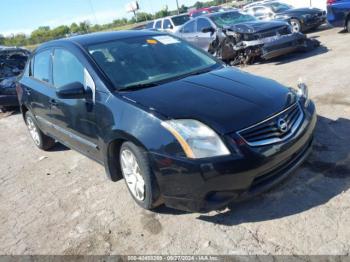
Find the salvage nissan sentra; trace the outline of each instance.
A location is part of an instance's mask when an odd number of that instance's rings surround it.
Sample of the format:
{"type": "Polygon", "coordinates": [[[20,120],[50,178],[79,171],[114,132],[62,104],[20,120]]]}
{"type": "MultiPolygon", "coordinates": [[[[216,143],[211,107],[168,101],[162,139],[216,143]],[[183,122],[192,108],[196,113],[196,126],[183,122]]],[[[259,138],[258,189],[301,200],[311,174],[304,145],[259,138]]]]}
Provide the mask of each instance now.
{"type": "Polygon", "coordinates": [[[299,166],[310,152],[316,120],[315,106],[308,98],[306,85],[300,85],[299,89],[286,88],[275,81],[252,75],[226,66],[203,51],[194,47],[179,39],[163,33],[146,31],[126,31],[86,35],[45,43],[34,52],[17,87],[20,104],[25,122],[36,145],[46,151],[58,141],[104,165],[109,178],[114,182],[124,178],[128,189],[137,204],[146,209],[150,209],[162,204],[178,209],[201,212],[222,208],[230,202],[253,196],[270,188],[285,178],[299,166]]]}
{"type": "Polygon", "coordinates": [[[298,51],[304,52],[312,50],[321,44],[318,40],[310,38],[301,33],[293,32],[291,25],[284,21],[261,21],[250,15],[235,10],[210,14],[193,19],[183,25],[176,35],[212,54],[226,63],[231,65],[246,64],[251,64],[258,60],[267,60],[298,51]]]}

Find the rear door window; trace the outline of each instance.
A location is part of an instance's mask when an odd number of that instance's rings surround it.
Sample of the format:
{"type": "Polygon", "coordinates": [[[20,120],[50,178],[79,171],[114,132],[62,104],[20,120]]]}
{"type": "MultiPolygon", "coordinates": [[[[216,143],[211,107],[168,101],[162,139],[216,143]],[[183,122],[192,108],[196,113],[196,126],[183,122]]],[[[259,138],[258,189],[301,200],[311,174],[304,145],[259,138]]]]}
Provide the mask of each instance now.
{"type": "Polygon", "coordinates": [[[170,20],[169,19],[165,19],[163,23],[163,29],[171,29],[173,27],[170,20]]]}
{"type": "Polygon", "coordinates": [[[155,29],[161,29],[162,23],[162,22],[163,21],[160,20],[156,21],[155,25],[155,29]]]}
{"type": "Polygon", "coordinates": [[[194,33],[195,31],[195,20],[194,20],[190,22],[185,25],[182,30],[182,33],[194,33]]]}
{"type": "Polygon", "coordinates": [[[36,79],[40,80],[41,81],[49,83],[50,81],[50,63],[51,51],[49,50],[45,50],[47,51],[43,51],[35,55],[34,59],[32,76],[36,79]]]}
{"type": "Polygon", "coordinates": [[[197,21],[197,32],[202,32],[203,29],[206,29],[212,27],[212,26],[208,20],[204,18],[199,18],[197,21]]]}

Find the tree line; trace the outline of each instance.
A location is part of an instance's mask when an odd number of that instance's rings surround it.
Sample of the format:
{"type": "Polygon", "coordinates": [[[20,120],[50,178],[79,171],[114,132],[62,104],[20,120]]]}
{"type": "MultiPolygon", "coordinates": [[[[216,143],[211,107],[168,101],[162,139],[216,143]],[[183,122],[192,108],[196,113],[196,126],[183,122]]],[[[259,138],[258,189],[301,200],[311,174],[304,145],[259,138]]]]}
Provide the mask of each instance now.
{"type": "MultiPolygon", "coordinates": [[[[91,25],[89,21],[85,21],[78,23],[72,23],[70,26],[66,25],[62,25],[51,29],[49,26],[41,26],[27,35],[23,33],[14,34],[9,36],[4,36],[0,34],[0,45],[13,46],[23,46],[36,45],[40,43],[73,35],[82,34],[107,30],[111,30],[120,28],[137,23],[139,23],[177,14],[178,10],[169,11],[167,7],[153,14],[142,12],[137,12],[135,16],[130,19],[125,18],[117,19],[110,23],[100,25],[100,24],[91,25]]],[[[234,1],[232,0],[214,0],[207,2],[196,2],[192,8],[200,8],[218,5],[234,1]]],[[[189,8],[183,4],[179,9],[180,13],[187,13],[189,8]]]]}

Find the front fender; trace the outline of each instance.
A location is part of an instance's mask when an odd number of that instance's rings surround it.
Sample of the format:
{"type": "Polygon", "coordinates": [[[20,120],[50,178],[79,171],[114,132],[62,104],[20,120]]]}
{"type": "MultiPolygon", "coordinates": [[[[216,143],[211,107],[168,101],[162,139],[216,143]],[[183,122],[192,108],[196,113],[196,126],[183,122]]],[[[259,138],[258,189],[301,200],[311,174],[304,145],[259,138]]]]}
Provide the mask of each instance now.
{"type": "Polygon", "coordinates": [[[150,110],[145,109],[135,103],[130,103],[127,101],[113,97],[105,109],[109,111],[99,115],[105,116],[100,121],[101,131],[103,162],[108,176],[111,180],[116,181],[122,178],[119,161],[119,154],[120,148],[123,142],[128,141],[132,142],[136,145],[142,147],[147,152],[158,153],[158,154],[175,156],[184,155],[184,153],[180,145],[170,132],[161,125],[162,120],[160,116],[150,110]]]}

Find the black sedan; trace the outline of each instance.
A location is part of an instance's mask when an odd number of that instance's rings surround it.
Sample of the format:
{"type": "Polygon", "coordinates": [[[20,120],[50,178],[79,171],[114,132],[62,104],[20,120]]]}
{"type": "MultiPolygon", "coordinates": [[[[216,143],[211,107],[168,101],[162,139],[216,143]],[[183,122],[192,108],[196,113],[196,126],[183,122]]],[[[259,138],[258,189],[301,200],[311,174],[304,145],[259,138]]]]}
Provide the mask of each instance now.
{"type": "Polygon", "coordinates": [[[42,45],[34,52],[19,82],[18,93],[24,119],[35,144],[46,151],[58,141],[104,165],[110,179],[114,181],[124,178],[128,189],[137,204],[146,209],[151,209],[163,203],[169,207],[200,212],[221,208],[231,201],[237,201],[267,190],[288,176],[304,161],[311,149],[316,118],[315,105],[308,99],[305,85],[295,90],[284,86],[274,81],[245,73],[237,69],[227,67],[203,51],[167,34],[148,31],[125,31],[92,34],[54,41],[42,45]]]}
{"type": "Polygon", "coordinates": [[[246,8],[244,8],[244,11],[262,20],[270,20],[275,19],[289,21],[291,24],[294,32],[304,32],[315,29],[321,25],[326,22],[326,12],[320,9],[316,8],[294,8],[288,4],[277,2],[269,2],[259,3],[254,5],[250,5],[246,8]]]}

